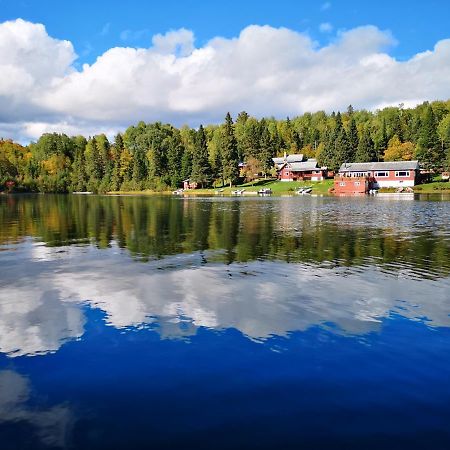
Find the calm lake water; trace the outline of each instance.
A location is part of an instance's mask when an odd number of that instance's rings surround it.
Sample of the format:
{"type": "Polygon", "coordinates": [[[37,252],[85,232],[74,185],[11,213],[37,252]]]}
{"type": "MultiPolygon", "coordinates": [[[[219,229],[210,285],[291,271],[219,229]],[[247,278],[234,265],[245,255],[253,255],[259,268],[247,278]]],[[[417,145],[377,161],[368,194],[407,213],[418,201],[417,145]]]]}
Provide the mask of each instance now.
{"type": "Polygon", "coordinates": [[[142,449],[450,449],[450,202],[427,199],[289,197],[285,198],[195,198],[22,195],[0,197],[0,449],[142,449]]]}

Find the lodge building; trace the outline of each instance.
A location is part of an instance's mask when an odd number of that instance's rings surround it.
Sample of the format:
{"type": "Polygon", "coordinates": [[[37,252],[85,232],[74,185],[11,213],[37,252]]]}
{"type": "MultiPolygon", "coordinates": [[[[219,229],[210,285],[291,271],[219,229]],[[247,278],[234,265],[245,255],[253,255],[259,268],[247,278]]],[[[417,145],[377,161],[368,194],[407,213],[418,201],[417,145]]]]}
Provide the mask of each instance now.
{"type": "Polygon", "coordinates": [[[346,163],[341,166],[338,174],[335,178],[334,187],[336,193],[365,193],[372,189],[376,190],[380,188],[410,188],[417,184],[420,175],[419,162],[417,161],[397,161],[353,163],[346,163]]]}

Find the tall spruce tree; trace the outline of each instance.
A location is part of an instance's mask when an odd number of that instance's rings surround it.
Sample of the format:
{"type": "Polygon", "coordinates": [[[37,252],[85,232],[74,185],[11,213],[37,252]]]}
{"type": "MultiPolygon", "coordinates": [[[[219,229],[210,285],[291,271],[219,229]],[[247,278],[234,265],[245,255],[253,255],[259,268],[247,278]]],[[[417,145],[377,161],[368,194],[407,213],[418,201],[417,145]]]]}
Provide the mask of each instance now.
{"type": "Polygon", "coordinates": [[[236,138],[235,137],[233,121],[229,112],[228,112],[225,119],[223,146],[221,150],[222,162],[223,178],[229,181],[230,187],[238,180],[239,171],[238,163],[239,165],[237,146],[236,138]]]}
{"type": "Polygon", "coordinates": [[[433,110],[430,104],[428,105],[422,123],[419,140],[418,141],[416,153],[417,158],[421,161],[424,166],[431,169],[436,169],[440,167],[444,158],[444,153],[440,144],[437,132],[437,126],[433,110]]]}
{"type": "Polygon", "coordinates": [[[352,114],[350,118],[348,134],[348,158],[349,162],[351,162],[355,160],[356,153],[358,149],[359,140],[357,126],[352,112],[352,114]]]}
{"type": "Polygon", "coordinates": [[[343,163],[352,161],[352,157],[351,152],[349,146],[347,134],[343,126],[342,119],[340,112],[336,114],[336,122],[334,131],[333,136],[333,141],[332,146],[334,146],[333,151],[332,149],[331,167],[334,170],[338,170],[343,163]]]}
{"type": "Polygon", "coordinates": [[[267,176],[273,166],[272,158],[274,157],[274,148],[271,135],[267,126],[266,120],[262,119],[260,123],[261,134],[260,139],[260,150],[259,159],[261,162],[264,175],[267,176]]]}
{"type": "Polygon", "coordinates": [[[122,135],[118,133],[115,138],[114,143],[111,149],[111,160],[112,165],[111,178],[110,188],[113,192],[119,190],[122,182],[121,169],[121,157],[124,147],[122,135]]]}
{"type": "Polygon", "coordinates": [[[199,184],[203,187],[209,183],[211,179],[211,168],[209,162],[208,154],[207,139],[205,131],[201,124],[196,135],[195,146],[195,151],[193,155],[192,165],[191,180],[199,184]]]}
{"type": "Polygon", "coordinates": [[[360,140],[358,146],[355,157],[355,162],[371,162],[377,160],[377,155],[375,149],[374,143],[372,139],[369,127],[365,126],[360,140]]]}

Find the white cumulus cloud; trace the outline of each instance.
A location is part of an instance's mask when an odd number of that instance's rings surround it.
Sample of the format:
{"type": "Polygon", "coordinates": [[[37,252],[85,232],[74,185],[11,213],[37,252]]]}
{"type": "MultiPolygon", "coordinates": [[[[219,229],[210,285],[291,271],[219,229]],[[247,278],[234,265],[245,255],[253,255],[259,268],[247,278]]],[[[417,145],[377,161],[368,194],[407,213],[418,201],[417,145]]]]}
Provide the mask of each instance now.
{"type": "MultiPolygon", "coordinates": [[[[179,125],[186,123],[193,125],[221,121],[227,110],[235,114],[243,109],[256,116],[272,115],[283,117],[321,109],[329,111],[343,109],[350,103],[359,108],[373,109],[387,105],[406,104],[448,97],[450,73],[450,39],[439,41],[434,48],[399,62],[388,53],[395,41],[391,34],[374,26],[364,26],[339,33],[334,41],[320,48],[309,35],[285,28],[250,25],[234,38],[217,37],[200,46],[195,46],[195,37],[191,30],[181,29],[154,36],[148,48],[114,47],[100,55],[94,63],[77,70],[74,65],[77,56],[71,43],[50,37],[44,26],[20,20],[0,23],[0,133],[23,140],[36,138],[45,130],[92,134],[95,130],[112,133],[140,120],[148,121],[163,120],[179,125]]],[[[329,29],[329,24],[322,24],[322,31],[329,29]]]]}

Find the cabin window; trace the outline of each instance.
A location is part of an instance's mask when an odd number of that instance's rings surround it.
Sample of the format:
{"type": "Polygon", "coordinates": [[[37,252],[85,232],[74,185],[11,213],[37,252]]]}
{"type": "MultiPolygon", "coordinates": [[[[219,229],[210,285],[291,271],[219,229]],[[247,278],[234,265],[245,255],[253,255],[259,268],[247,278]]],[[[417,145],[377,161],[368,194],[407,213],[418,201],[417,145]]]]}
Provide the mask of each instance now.
{"type": "Polygon", "coordinates": [[[356,186],[360,186],[360,182],[358,181],[359,182],[354,182],[355,187],[356,186]]]}
{"type": "Polygon", "coordinates": [[[340,186],[344,186],[347,184],[344,182],[340,182],[340,186]]]}
{"type": "Polygon", "coordinates": [[[396,177],[408,177],[410,176],[410,172],[408,171],[396,171],[395,174],[396,177]]]}
{"type": "Polygon", "coordinates": [[[387,172],[382,171],[384,172],[377,172],[375,173],[375,177],[388,177],[389,175],[389,173],[387,172]]]}

